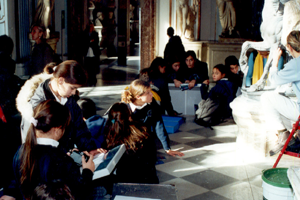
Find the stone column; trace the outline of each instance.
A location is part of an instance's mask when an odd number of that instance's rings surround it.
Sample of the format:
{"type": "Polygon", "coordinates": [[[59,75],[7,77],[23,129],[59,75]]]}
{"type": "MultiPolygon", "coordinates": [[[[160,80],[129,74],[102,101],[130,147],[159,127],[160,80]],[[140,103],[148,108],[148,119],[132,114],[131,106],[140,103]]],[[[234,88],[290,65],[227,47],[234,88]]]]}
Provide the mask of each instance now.
{"type": "Polygon", "coordinates": [[[141,69],[149,67],[153,59],[155,58],[156,54],[156,0],[141,0],[140,4],[142,12],[140,22],[142,24],[141,29],[141,39],[140,44],[141,52],[140,57],[141,69]]]}

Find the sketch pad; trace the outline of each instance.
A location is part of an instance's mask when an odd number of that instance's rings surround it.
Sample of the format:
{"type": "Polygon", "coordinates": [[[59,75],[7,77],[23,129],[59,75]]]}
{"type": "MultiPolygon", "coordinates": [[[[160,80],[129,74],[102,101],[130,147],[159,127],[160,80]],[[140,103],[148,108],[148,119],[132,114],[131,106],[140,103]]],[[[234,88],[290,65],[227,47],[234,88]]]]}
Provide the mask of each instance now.
{"type": "Polygon", "coordinates": [[[119,161],[122,156],[126,150],[126,148],[124,144],[122,144],[112,149],[108,152],[105,160],[103,159],[105,154],[101,154],[98,156],[93,160],[95,164],[95,169],[93,177],[93,180],[96,179],[109,175],[114,169],[116,165],[119,161]]]}

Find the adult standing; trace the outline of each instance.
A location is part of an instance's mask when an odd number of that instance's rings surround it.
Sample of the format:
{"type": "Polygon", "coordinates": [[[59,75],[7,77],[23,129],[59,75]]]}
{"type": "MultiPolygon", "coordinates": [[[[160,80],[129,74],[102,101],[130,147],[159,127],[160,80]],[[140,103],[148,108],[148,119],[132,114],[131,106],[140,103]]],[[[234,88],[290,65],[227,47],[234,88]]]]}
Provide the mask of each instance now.
{"type": "Polygon", "coordinates": [[[44,38],[45,31],[45,27],[44,26],[34,25],[32,28],[31,34],[32,38],[35,42],[32,52],[30,66],[28,72],[29,70],[29,75],[32,76],[43,72],[44,67],[49,63],[54,61],[54,52],[50,45],[46,43],[46,41],[44,38]]]}
{"type": "Polygon", "coordinates": [[[278,135],[278,140],[276,146],[269,152],[270,156],[274,155],[280,151],[283,147],[290,133],[286,128],[283,122],[283,118],[286,118],[292,121],[296,121],[299,115],[300,101],[300,47],[300,31],[292,31],[287,37],[287,43],[286,48],[294,58],[285,64],[283,69],[279,71],[278,69],[278,65],[282,52],[282,50],[278,48],[274,54],[273,63],[271,69],[269,73],[269,80],[271,84],[278,85],[282,85],[287,83],[291,83],[294,91],[297,97],[297,102],[286,96],[284,96],[274,91],[265,92],[261,97],[262,106],[265,112],[266,120],[265,118],[266,123],[271,130],[278,135]]]}
{"type": "Polygon", "coordinates": [[[84,62],[84,66],[87,72],[88,76],[88,85],[91,86],[95,86],[97,82],[96,76],[99,72],[100,55],[99,42],[99,38],[98,34],[95,30],[94,26],[91,22],[84,32],[83,39],[84,43],[83,46],[84,62]]]}

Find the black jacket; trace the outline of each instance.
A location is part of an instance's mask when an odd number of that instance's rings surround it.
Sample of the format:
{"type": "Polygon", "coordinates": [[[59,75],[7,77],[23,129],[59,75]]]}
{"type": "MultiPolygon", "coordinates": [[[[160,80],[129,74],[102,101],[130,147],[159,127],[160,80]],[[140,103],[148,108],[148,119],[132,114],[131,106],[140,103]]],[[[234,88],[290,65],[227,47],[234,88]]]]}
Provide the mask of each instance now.
{"type": "MultiPolygon", "coordinates": [[[[88,190],[87,186],[91,183],[93,175],[92,171],[88,169],[84,169],[81,176],[80,169],[71,158],[58,148],[53,147],[49,145],[37,145],[34,150],[34,158],[36,162],[35,165],[32,176],[32,183],[23,185],[27,192],[33,191],[37,185],[53,181],[58,179],[65,183],[70,189],[73,195],[77,197],[84,195],[84,191],[88,190]]],[[[15,155],[13,163],[14,177],[9,186],[4,192],[6,196],[7,195],[12,196],[18,199],[22,199],[22,195],[20,181],[21,174],[20,173],[20,156],[22,152],[23,147],[22,145],[15,155]]]]}
{"type": "Polygon", "coordinates": [[[186,80],[192,81],[190,80],[196,80],[196,83],[202,83],[206,80],[209,79],[208,72],[208,68],[207,63],[200,61],[198,60],[199,59],[195,60],[195,63],[193,68],[190,68],[186,67],[185,77],[185,81],[186,80]]]}

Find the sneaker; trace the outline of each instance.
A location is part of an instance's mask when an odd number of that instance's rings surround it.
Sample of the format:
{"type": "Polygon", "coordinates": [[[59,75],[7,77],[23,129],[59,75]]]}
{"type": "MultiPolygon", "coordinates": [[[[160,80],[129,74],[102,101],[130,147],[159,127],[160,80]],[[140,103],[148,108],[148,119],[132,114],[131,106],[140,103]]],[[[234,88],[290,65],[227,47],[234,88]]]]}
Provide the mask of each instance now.
{"type": "MultiPolygon", "coordinates": [[[[280,152],[284,146],[290,134],[289,130],[284,132],[279,134],[278,142],[277,143],[273,149],[269,151],[270,156],[272,156],[280,152]]],[[[292,137],[288,145],[289,146],[294,144],[295,143],[295,139],[296,138],[292,137]]]]}

